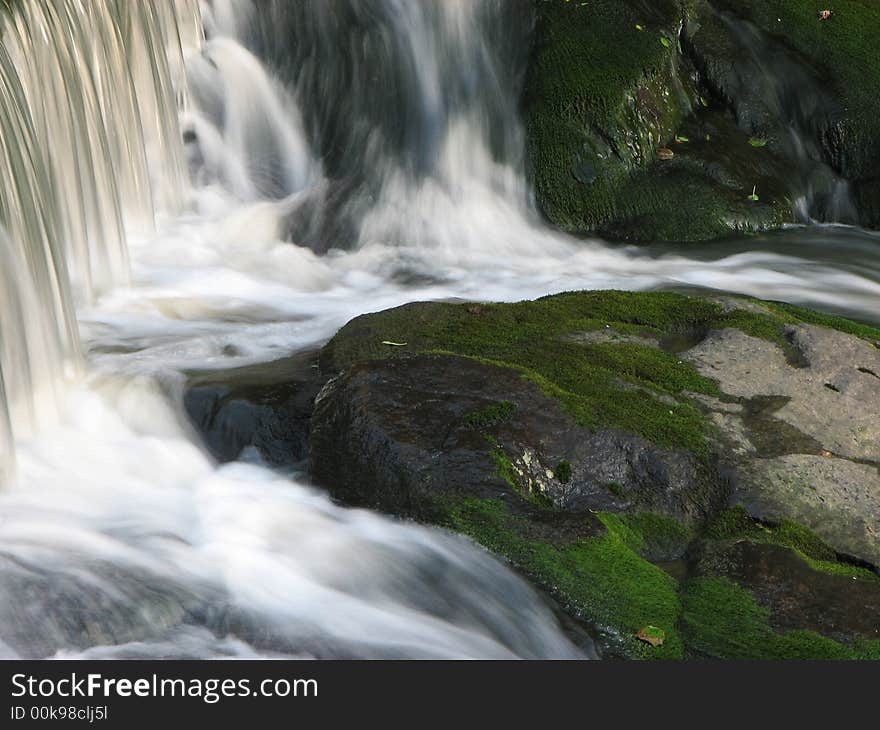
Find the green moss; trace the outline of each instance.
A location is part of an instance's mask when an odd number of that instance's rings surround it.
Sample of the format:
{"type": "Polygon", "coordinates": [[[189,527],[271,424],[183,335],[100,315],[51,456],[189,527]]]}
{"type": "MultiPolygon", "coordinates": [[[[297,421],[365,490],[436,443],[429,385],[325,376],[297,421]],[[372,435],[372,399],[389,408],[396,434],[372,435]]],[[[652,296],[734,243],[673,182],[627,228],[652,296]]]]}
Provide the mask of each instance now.
{"type": "Polygon", "coordinates": [[[875,343],[880,343],[880,328],[875,327],[853,321],[839,316],[831,315],[784,303],[768,303],[767,306],[777,313],[785,321],[792,324],[803,323],[821,326],[847,333],[875,343]]]}
{"type": "MultiPolygon", "coordinates": [[[[321,353],[322,369],[336,372],[356,361],[406,356],[414,353],[443,352],[513,369],[539,385],[545,394],[558,400],[579,424],[594,429],[612,427],[638,434],[659,445],[686,449],[706,458],[709,454],[706,419],[686,395],[691,392],[719,396],[718,385],[678,358],[672,348],[584,338],[584,334],[598,331],[651,338],[662,344],[683,339],[689,347],[711,330],[732,327],[773,342],[788,351],[794,350],[784,334],[788,323],[811,321],[868,337],[880,332],[849,321],[783,305],[763,304],[768,314],[737,309],[726,311],[719,303],[669,292],[571,292],[529,302],[481,305],[438,303],[414,304],[355,319],[342,329],[321,353]],[[406,347],[388,348],[381,343],[390,340],[409,343],[406,347]]],[[[510,416],[510,409],[502,404],[473,416],[474,424],[510,416]]]]}
{"type": "MultiPolygon", "coordinates": [[[[880,659],[880,641],[860,641],[848,646],[814,632],[802,630],[777,633],[770,624],[770,611],[757,603],[751,593],[725,577],[700,577],[688,581],[680,594],[674,579],[643,557],[659,545],[686,545],[694,536],[674,520],[654,514],[619,515],[603,513],[598,515],[605,533],[554,545],[536,538],[534,527],[528,519],[512,514],[505,502],[467,497],[443,502],[441,524],[467,535],[508,560],[555,595],[572,612],[619,637],[625,654],[634,658],[712,657],[730,659],[880,659]],[[664,645],[653,648],[635,638],[639,630],[651,626],[664,633],[664,645]]],[[[725,511],[708,532],[718,539],[744,535],[755,536],[765,531],[739,509],[725,511]]],[[[815,555],[825,554],[827,547],[800,528],[789,526],[778,531],[779,540],[797,545],[815,555]]]]}
{"type": "Polygon", "coordinates": [[[683,554],[694,537],[694,532],[677,521],[667,516],[646,512],[642,512],[620,516],[621,522],[635,535],[639,536],[639,542],[632,545],[633,549],[641,555],[649,559],[658,555],[666,556],[683,554]]]}
{"type": "Polygon", "coordinates": [[[639,243],[662,240],[680,242],[703,241],[731,235],[735,231],[750,233],[776,229],[792,218],[792,207],[788,187],[788,167],[775,154],[750,147],[745,134],[728,117],[713,109],[701,109],[688,118],[680,130],[688,142],[672,144],[674,155],[672,160],[656,162],[631,174],[618,191],[613,219],[599,226],[599,231],[610,237],[639,243]],[[750,200],[754,188],[760,192],[759,201],[750,200]]]}
{"type": "Polygon", "coordinates": [[[705,456],[708,452],[705,417],[682,395],[686,390],[717,395],[717,386],[669,352],[646,346],[627,344],[586,344],[573,340],[569,335],[610,327],[661,336],[704,328],[723,317],[718,305],[669,293],[629,294],[618,292],[586,292],[551,297],[528,303],[480,306],[478,315],[470,306],[438,303],[409,306],[356,319],[339,332],[322,354],[322,363],[336,371],[357,360],[403,356],[415,352],[441,351],[513,368],[540,385],[546,394],[559,400],[576,421],[591,428],[620,427],[663,445],[685,448],[705,456]],[[392,351],[380,344],[390,338],[410,344],[392,351]]]}
{"type": "Polygon", "coordinates": [[[773,544],[793,550],[814,570],[832,574],[871,580],[880,580],[876,574],[868,569],[841,561],[836,551],[805,526],[787,520],[771,525],[754,521],[742,506],[736,506],[721,513],[706,531],[706,536],[711,539],[724,540],[747,539],[753,542],[761,542],[773,544]]]}
{"type": "Polygon", "coordinates": [[[554,472],[555,476],[561,483],[566,484],[570,482],[572,477],[572,468],[570,463],[568,460],[562,459],[556,466],[554,472]]]}
{"type": "Polygon", "coordinates": [[[683,596],[682,633],[690,652],[702,656],[731,659],[863,659],[876,658],[880,649],[880,641],[862,642],[850,647],[810,631],[792,631],[783,635],[775,632],[769,624],[770,611],[757,604],[751,594],[727,578],[704,577],[689,581],[683,596]]]}
{"type": "Polygon", "coordinates": [[[588,4],[558,0],[536,0],[537,40],[526,85],[526,119],[534,185],[543,210],[553,222],[567,230],[588,230],[614,216],[618,188],[631,170],[652,160],[661,142],[672,137],[682,116],[690,109],[690,94],[678,74],[676,28],[681,15],[676,0],[663,0],[649,4],[628,0],[594,0],[588,4]]]}
{"type": "Polygon", "coordinates": [[[465,423],[467,427],[476,430],[484,430],[508,421],[514,414],[516,410],[516,405],[507,401],[502,402],[490,405],[478,411],[472,412],[465,417],[465,423]]]}
{"type": "Polygon", "coordinates": [[[618,633],[628,654],[641,658],[681,658],[683,647],[677,628],[680,605],[675,582],[664,572],[641,557],[633,547],[643,542],[643,537],[614,515],[600,515],[607,531],[603,536],[584,539],[559,547],[526,537],[529,529],[522,519],[511,515],[502,501],[465,498],[447,507],[447,526],[468,535],[491,550],[504,556],[555,594],[567,605],[590,622],[618,633]],[[656,626],[666,633],[664,646],[653,648],[637,640],[635,634],[646,625],[656,626]]]}

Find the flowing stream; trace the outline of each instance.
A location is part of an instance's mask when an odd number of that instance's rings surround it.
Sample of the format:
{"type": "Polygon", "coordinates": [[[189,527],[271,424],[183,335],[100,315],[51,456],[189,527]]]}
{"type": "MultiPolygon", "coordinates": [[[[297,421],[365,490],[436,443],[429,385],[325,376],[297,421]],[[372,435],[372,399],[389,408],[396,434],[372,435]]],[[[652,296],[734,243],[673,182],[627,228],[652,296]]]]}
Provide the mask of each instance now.
{"type": "Polygon", "coordinates": [[[804,303],[876,320],[880,294],[879,235],[843,226],[811,227],[689,250],[618,247],[552,232],[536,213],[525,178],[523,131],[516,112],[532,19],[522,0],[265,0],[30,0],[3,17],[0,45],[0,540],[0,654],[11,656],[168,657],[261,656],[361,657],[591,657],[589,642],[571,643],[543,598],[506,567],[463,538],[335,505],[302,475],[277,475],[254,459],[217,467],[188,425],[182,405],[187,372],[218,370],[277,359],[321,344],[352,316],[419,299],[514,300],[577,288],[712,288],[804,303]]]}

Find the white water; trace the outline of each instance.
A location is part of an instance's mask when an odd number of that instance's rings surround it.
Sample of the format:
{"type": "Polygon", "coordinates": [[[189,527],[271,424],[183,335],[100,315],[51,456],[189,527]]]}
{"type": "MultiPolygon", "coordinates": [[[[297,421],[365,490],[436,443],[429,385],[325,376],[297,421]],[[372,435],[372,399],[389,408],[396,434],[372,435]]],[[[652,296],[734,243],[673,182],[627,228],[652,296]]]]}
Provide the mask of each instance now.
{"type": "MultiPolygon", "coordinates": [[[[301,479],[285,479],[256,464],[213,465],[182,415],[183,370],[224,368],[286,356],[324,341],[351,316],[417,299],[454,297],[513,300],[574,288],[703,286],[872,313],[880,296],[878,278],[837,264],[754,250],[697,262],[680,254],[638,252],[553,234],[531,209],[518,155],[509,152],[522,137],[515,115],[515,89],[505,89],[494,45],[479,33],[478,11],[503,22],[503,4],[488,0],[374,1],[395,22],[382,28],[421,65],[414,85],[406,88],[417,133],[393,155],[374,137],[358,164],[369,184],[355,206],[360,211],[356,246],[322,255],[282,240],[289,219],[327,182],[299,84],[284,85],[241,43],[254,16],[250,0],[217,0],[203,9],[209,41],[200,52],[197,25],[184,23],[190,95],[175,67],[179,47],[173,42],[166,70],[159,59],[149,109],[177,107],[183,129],[195,132],[186,149],[194,184],[187,212],[175,209],[184,151],[168,128],[144,134],[143,150],[158,227],[142,226],[144,196],[124,193],[141,172],[140,152],[120,163],[119,152],[108,154],[117,190],[88,188],[92,206],[118,206],[130,268],[88,297],[85,276],[74,276],[84,372],[62,367],[80,351],[72,332],[65,340],[55,333],[72,310],[62,300],[65,286],[23,285],[0,270],[1,293],[27,312],[36,312],[52,291],[58,302],[44,323],[53,344],[38,360],[52,365],[53,414],[24,429],[19,404],[36,400],[24,383],[11,392],[8,380],[32,355],[14,336],[15,310],[0,298],[0,373],[6,381],[18,463],[16,479],[7,479],[0,503],[0,648],[20,656],[533,656],[577,656],[543,602],[507,569],[465,540],[359,511],[341,510],[301,479]],[[505,117],[504,154],[490,153],[493,122],[505,117]]],[[[52,239],[41,230],[12,227],[0,250],[19,258],[52,239]]],[[[146,42],[169,25],[170,5],[153,3],[163,17],[142,18],[133,47],[154,56],[158,45],[146,42]]],[[[115,260],[113,251],[94,255],[95,239],[47,258],[71,267],[115,260]]],[[[124,119],[90,119],[119,142],[132,139],[132,125],[147,112],[129,108],[124,119]]],[[[112,29],[128,4],[97,0],[64,0],[68,6],[89,6],[112,29]]],[[[193,8],[178,4],[178,22],[194,17],[193,8]]],[[[41,195],[62,194],[50,180],[41,195]]]]}

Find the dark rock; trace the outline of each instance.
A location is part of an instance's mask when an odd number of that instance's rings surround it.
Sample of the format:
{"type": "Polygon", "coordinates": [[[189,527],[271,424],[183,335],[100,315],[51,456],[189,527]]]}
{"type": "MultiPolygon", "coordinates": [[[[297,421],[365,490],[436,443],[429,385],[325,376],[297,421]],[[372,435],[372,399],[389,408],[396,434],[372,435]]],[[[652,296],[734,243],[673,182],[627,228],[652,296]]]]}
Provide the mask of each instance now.
{"type": "Polygon", "coordinates": [[[793,550],[773,544],[741,540],[710,543],[700,558],[695,574],[727,577],[751,593],[758,604],[770,610],[769,623],[776,631],[811,630],[845,644],[861,639],[880,639],[880,579],[865,576],[855,568],[852,575],[830,573],[814,569],[793,550]]]}
{"type": "Polygon", "coordinates": [[[313,477],[345,502],[373,506],[398,514],[427,517],[436,498],[452,494],[488,498],[522,498],[578,513],[594,511],[649,511],[670,516],[687,524],[701,524],[723,504],[727,496],[707,465],[686,451],[660,448],[637,436],[609,428],[594,432],[577,425],[561,406],[516,371],[455,357],[422,355],[410,358],[360,363],[329,383],[318,398],[312,423],[310,459],[313,477]],[[473,415],[502,403],[510,404],[512,415],[484,429],[473,427],[473,415]],[[566,482],[561,481],[553,471],[564,459],[572,466],[566,482]]]}
{"type": "Polygon", "coordinates": [[[307,457],[308,449],[309,421],[315,396],[323,383],[317,372],[317,352],[308,352],[267,364],[201,374],[191,376],[184,397],[184,406],[191,421],[202,435],[211,454],[220,462],[232,461],[247,455],[247,449],[254,449],[262,460],[273,466],[282,467],[297,465],[307,457]]]}

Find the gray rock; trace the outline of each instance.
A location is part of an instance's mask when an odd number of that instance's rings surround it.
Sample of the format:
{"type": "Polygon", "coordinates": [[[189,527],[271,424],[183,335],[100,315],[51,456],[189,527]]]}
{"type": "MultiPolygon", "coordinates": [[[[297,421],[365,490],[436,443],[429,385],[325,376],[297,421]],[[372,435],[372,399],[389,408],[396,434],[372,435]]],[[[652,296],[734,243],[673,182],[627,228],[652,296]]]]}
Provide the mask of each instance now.
{"type": "Polygon", "coordinates": [[[794,359],[777,345],[733,329],[710,333],[703,342],[681,355],[707,377],[714,378],[725,393],[738,399],[737,405],[701,396],[699,402],[709,411],[726,455],[735,487],[734,499],[744,504],[756,518],[768,520],[790,519],[808,526],[840,552],[880,566],[880,377],[880,350],[867,341],[827,328],[804,325],[789,328],[788,337],[800,356],[794,359]]]}
{"type": "Polygon", "coordinates": [[[681,356],[692,362],[703,375],[715,379],[726,394],[745,399],[767,396],[778,396],[789,399],[773,416],[819,442],[823,448],[841,457],[880,462],[880,378],[874,373],[880,373],[880,350],[861,339],[826,328],[805,325],[790,328],[789,334],[793,344],[800,352],[807,367],[795,367],[777,345],[733,329],[712,333],[700,344],[681,356]]]}
{"type": "Polygon", "coordinates": [[[838,552],[880,565],[880,473],[876,465],[860,464],[848,460],[800,454],[795,454],[777,458],[747,462],[740,467],[734,495],[756,518],[769,521],[788,519],[805,525],[818,534],[838,552]]]}

